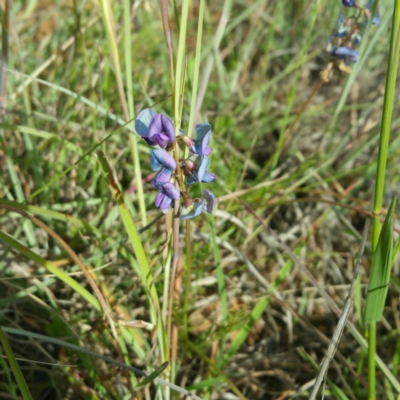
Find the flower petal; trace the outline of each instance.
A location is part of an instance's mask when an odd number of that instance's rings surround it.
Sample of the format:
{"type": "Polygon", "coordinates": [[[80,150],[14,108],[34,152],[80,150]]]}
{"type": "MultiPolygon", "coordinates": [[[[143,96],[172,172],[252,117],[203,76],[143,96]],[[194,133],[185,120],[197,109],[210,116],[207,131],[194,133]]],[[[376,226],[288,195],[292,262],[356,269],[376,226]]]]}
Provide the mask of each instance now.
{"type": "Polygon", "coordinates": [[[163,166],[171,170],[175,170],[176,168],[176,163],[172,155],[170,154],[166,151],[162,149],[154,149],[156,150],[151,150],[150,166],[153,172],[158,170],[163,166]]]}
{"type": "Polygon", "coordinates": [[[180,197],[180,192],[176,187],[174,184],[168,182],[162,186],[162,192],[166,194],[167,196],[173,200],[178,200],[180,197]]]}
{"type": "Polygon", "coordinates": [[[205,201],[206,207],[206,211],[211,214],[212,214],[216,204],[216,200],[215,196],[211,191],[207,190],[203,190],[202,192],[203,196],[202,197],[205,201]]]}
{"type": "Polygon", "coordinates": [[[168,144],[173,142],[175,139],[175,129],[173,124],[171,120],[166,116],[162,114],[156,114],[151,121],[148,130],[148,135],[149,139],[157,142],[160,147],[165,148],[168,144]]]}
{"type": "Polygon", "coordinates": [[[153,109],[149,108],[150,109],[145,109],[140,112],[136,119],[135,125],[135,129],[136,131],[141,137],[145,138],[149,135],[148,134],[149,127],[153,118],[156,114],[153,109]]]}
{"type": "Polygon", "coordinates": [[[332,56],[342,58],[342,59],[349,58],[353,63],[357,62],[359,56],[358,52],[350,48],[346,47],[342,46],[344,47],[339,47],[332,50],[331,53],[332,56]]]}
{"type": "Polygon", "coordinates": [[[172,175],[172,171],[166,168],[162,168],[156,175],[151,184],[154,188],[159,189],[164,185],[170,181],[172,175]]]}
{"type": "Polygon", "coordinates": [[[205,200],[203,198],[201,201],[193,203],[190,207],[188,207],[182,206],[181,209],[180,214],[180,218],[181,220],[185,220],[194,218],[199,215],[200,215],[204,208],[205,204],[205,200]]]}
{"type": "Polygon", "coordinates": [[[209,172],[205,172],[204,176],[203,174],[203,180],[202,178],[201,182],[208,183],[215,181],[216,179],[215,175],[209,172]]]}
{"type": "MultiPolygon", "coordinates": [[[[210,164],[210,160],[208,157],[204,156],[200,158],[200,163],[197,174],[197,179],[199,182],[203,181],[203,178],[207,171],[210,164]]],[[[198,164],[198,160],[196,160],[196,164],[198,164]]]]}
{"type": "Polygon", "coordinates": [[[342,5],[346,7],[354,7],[355,5],[355,0],[342,0],[342,5]]]}
{"type": "Polygon", "coordinates": [[[160,209],[160,210],[164,210],[170,207],[172,202],[172,199],[167,196],[163,193],[159,193],[156,197],[155,202],[156,207],[160,209]]]}
{"type": "Polygon", "coordinates": [[[194,145],[190,147],[191,151],[196,154],[200,156],[206,156],[210,154],[211,152],[211,148],[207,146],[211,135],[211,125],[206,123],[202,123],[204,124],[200,124],[196,125],[196,129],[197,135],[196,139],[194,141],[194,145]]]}

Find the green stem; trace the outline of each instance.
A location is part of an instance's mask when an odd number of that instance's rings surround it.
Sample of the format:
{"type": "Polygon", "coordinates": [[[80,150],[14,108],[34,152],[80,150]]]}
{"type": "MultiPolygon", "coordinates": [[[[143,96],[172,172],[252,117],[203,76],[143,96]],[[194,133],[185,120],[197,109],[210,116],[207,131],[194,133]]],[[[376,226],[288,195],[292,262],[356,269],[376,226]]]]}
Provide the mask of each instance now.
{"type": "Polygon", "coordinates": [[[186,220],[186,283],[184,303],[183,308],[184,312],[183,314],[184,324],[183,322],[186,339],[188,338],[189,330],[189,324],[188,320],[189,310],[189,304],[191,289],[191,239],[190,224],[190,220],[186,220]]]}
{"type": "Polygon", "coordinates": [[[368,326],[368,365],[369,367],[368,372],[369,394],[368,400],[375,400],[376,383],[375,368],[375,359],[376,337],[376,323],[370,323],[368,326]]]}
{"type": "Polygon", "coordinates": [[[199,16],[197,33],[196,50],[194,65],[193,81],[190,116],[188,130],[187,135],[192,136],[193,132],[193,128],[195,120],[195,116],[196,100],[198,91],[199,81],[199,76],[201,55],[202,35],[204,18],[205,0],[200,0],[199,16]]]}
{"type": "Polygon", "coordinates": [[[381,224],[379,218],[382,211],[382,207],[384,192],[385,175],[388,149],[392,116],[398,65],[399,63],[399,55],[400,11],[400,0],[395,0],[391,37],[389,58],[387,72],[387,76],[383,109],[378,159],[377,164],[375,195],[373,211],[374,215],[373,236],[373,250],[377,246],[381,224]]]}
{"type": "MultiPolygon", "coordinates": [[[[400,51],[399,47],[400,29],[400,0],[395,0],[391,35],[389,56],[384,100],[382,118],[377,165],[375,192],[373,212],[372,250],[375,251],[379,238],[381,227],[380,216],[382,212],[382,207],[384,192],[385,176],[388,152],[391,124],[396,82],[400,51]]],[[[368,339],[369,345],[368,349],[369,377],[369,400],[375,399],[376,380],[375,375],[376,332],[376,323],[370,323],[368,327],[368,339]]],[[[376,8],[376,4],[374,4],[374,9],[376,8]]]]}

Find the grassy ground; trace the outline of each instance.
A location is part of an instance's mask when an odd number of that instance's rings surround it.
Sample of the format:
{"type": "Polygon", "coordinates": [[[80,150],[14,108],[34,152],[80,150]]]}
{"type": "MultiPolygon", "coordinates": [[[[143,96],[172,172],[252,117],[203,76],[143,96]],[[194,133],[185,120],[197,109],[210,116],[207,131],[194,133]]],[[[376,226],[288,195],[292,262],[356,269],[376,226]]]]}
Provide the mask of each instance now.
{"type": "MultiPolygon", "coordinates": [[[[1,326],[11,328],[6,335],[34,399],[150,399],[187,398],[157,382],[137,389],[137,377],[130,371],[89,354],[88,350],[149,372],[172,360],[159,377],[192,391],[202,399],[287,399],[308,398],[348,294],[365,221],[371,210],[390,34],[391,2],[381,1],[382,24],[369,28],[361,45],[361,57],[350,75],[337,70],[307,103],[329,59],[325,47],[342,7],[340,1],[213,1],[205,5],[200,71],[197,122],[209,121],[213,129],[211,167],[218,180],[209,186],[219,199],[213,218],[202,215],[190,222],[191,256],[188,260],[186,225],[181,225],[182,289],[170,312],[168,287],[173,263],[171,237],[165,232],[172,222],[154,207],[155,192],[150,185],[149,148],[134,134],[134,123],[125,123],[148,106],[173,117],[169,60],[158,1],[148,0],[132,2],[17,0],[12,3],[8,33],[1,28],[9,43],[5,93],[1,111],[0,248],[1,326]],[[126,208],[123,214],[95,153],[103,151],[125,196],[126,208]],[[127,209],[141,238],[133,237],[127,209]],[[283,250],[281,242],[293,250],[293,257],[283,250]],[[274,229],[280,239],[275,238],[265,225],[274,229]],[[87,353],[64,346],[71,343],[87,353]],[[124,95],[117,90],[120,76],[124,95]],[[142,193],[138,177],[145,179],[142,193]],[[158,328],[147,325],[156,318],[158,328]],[[35,333],[56,339],[53,343],[35,333]]],[[[324,399],[368,399],[367,360],[363,311],[371,261],[369,239],[366,246],[349,321],[328,372],[324,399]]],[[[400,364],[399,263],[395,260],[384,316],[378,325],[377,354],[382,358],[377,370],[377,399],[398,399],[400,364]]],[[[194,1],[189,10],[186,45],[187,78],[183,99],[182,127],[187,131],[192,100],[199,3],[194,1]]],[[[399,184],[399,106],[395,103],[386,177],[385,207],[389,206],[399,184]]],[[[5,358],[0,358],[0,399],[21,399],[20,389],[5,358]]],[[[181,4],[169,8],[173,47],[176,55],[181,4]]],[[[1,3],[4,18],[6,1],[1,3]]]]}

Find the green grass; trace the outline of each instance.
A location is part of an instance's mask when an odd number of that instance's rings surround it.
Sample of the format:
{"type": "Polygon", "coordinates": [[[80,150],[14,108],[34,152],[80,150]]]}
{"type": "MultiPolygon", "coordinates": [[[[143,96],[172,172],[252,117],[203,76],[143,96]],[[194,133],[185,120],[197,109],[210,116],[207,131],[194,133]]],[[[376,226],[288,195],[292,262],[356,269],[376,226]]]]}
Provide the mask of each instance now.
{"type": "MultiPolygon", "coordinates": [[[[388,98],[396,91],[396,29],[393,34],[389,90],[385,90],[394,2],[381,0],[381,25],[368,26],[359,48],[361,57],[349,76],[335,69],[329,82],[319,86],[319,74],[330,61],[325,49],[340,12],[352,13],[338,1],[267,1],[221,0],[213,2],[171,1],[168,10],[172,55],[165,37],[160,3],[156,0],[112,2],[108,0],[79,2],[19,1],[12,2],[10,31],[2,27],[3,44],[8,39],[7,81],[0,122],[0,246],[1,328],[0,397],[44,399],[179,399],[190,390],[192,398],[286,399],[310,398],[312,386],[332,337],[349,292],[365,219],[382,210],[381,220],[374,218],[374,233],[368,237],[351,310],[319,396],[331,399],[396,399],[400,395],[398,326],[399,288],[398,233],[393,231],[394,253],[385,256],[386,264],[393,264],[381,322],[376,322],[376,348],[368,347],[364,313],[372,265],[380,264],[375,251],[381,225],[399,185],[399,105],[388,98]],[[209,122],[212,127],[211,169],[218,181],[201,186],[213,191],[220,201],[213,217],[200,216],[184,225],[170,215],[164,216],[154,207],[155,190],[150,185],[149,147],[134,132],[134,117],[147,106],[172,117],[176,128],[192,134],[196,123],[209,122]],[[379,168],[376,206],[372,208],[377,164],[379,168]],[[382,115],[386,141],[378,149],[382,115]]],[[[398,227],[397,211],[393,209],[394,229],[398,227]]],[[[3,22],[8,10],[0,8],[3,22]]]]}

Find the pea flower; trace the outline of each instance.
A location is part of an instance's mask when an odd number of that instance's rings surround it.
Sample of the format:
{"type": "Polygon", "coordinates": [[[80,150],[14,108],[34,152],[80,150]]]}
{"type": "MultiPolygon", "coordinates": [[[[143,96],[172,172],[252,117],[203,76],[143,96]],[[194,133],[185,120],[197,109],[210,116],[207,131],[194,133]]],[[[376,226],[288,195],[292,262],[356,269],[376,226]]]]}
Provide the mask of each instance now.
{"type": "Polygon", "coordinates": [[[358,59],[360,53],[356,51],[351,48],[344,46],[340,47],[334,47],[331,51],[330,49],[330,53],[332,57],[336,57],[340,59],[345,61],[347,65],[349,60],[354,63],[356,63],[358,59]]]}
{"type": "Polygon", "coordinates": [[[166,148],[168,144],[172,143],[175,139],[175,129],[171,120],[166,116],[162,114],[157,114],[151,109],[143,109],[136,118],[135,127],[137,132],[149,145],[153,146],[158,145],[162,148],[166,148]]]}
{"type": "Polygon", "coordinates": [[[208,156],[212,151],[210,147],[208,147],[208,143],[210,139],[211,133],[211,125],[206,123],[196,125],[196,130],[197,136],[193,143],[190,147],[190,151],[195,154],[199,156],[208,156]]]}
{"type": "Polygon", "coordinates": [[[211,135],[211,126],[205,123],[196,125],[197,138],[193,139],[185,134],[180,128],[178,141],[175,136],[175,128],[170,118],[162,114],[157,114],[153,109],[149,108],[141,111],[136,118],[135,125],[136,132],[151,146],[159,146],[159,149],[151,149],[150,154],[150,169],[156,173],[151,183],[152,187],[159,191],[155,199],[155,206],[163,212],[167,212],[173,204],[181,199],[180,214],[181,219],[192,219],[204,211],[209,213],[213,212],[216,202],[215,194],[208,190],[203,190],[201,198],[194,199],[190,197],[189,190],[190,185],[196,182],[210,183],[216,179],[214,175],[208,171],[210,160],[208,156],[212,150],[208,145],[211,135]],[[176,175],[177,164],[173,155],[180,143],[184,143],[193,155],[186,160],[180,161],[183,173],[187,176],[185,180],[176,175]]]}
{"type": "Polygon", "coordinates": [[[206,156],[196,156],[195,158],[191,157],[183,162],[183,166],[184,172],[187,177],[187,184],[192,184],[196,182],[203,182],[208,183],[213,181],[216,179],[214,174],[207,172],[210,164],[210,159],[206,156]]]}
{"type": "Polygon", "coordinates": [[[166,151],[162,149],[151,150],[150,157],[150,167],[152,171],[158,171],[152,183],[152,187],[158,188],[169,181],[171,179],[172,173],[176,168],[176,164],[175,160],[171,154],[166,151]]]}
{"type": "Polygon", "coordinates": [[[160,193],[156,196],[155,203],[156,207],[163,211],[167,210],[171,207],[172,201],[177,200],[179,200],[180,196],[180,191],[176,188],[174,184],[167,182],[160,187],[160,193]]]}
{"type": "Polygon", "coordinates": [[[205,211],[211,214],[215,207],[216,200],[214,195],[211,191],[207,190],[202,190],[202,199],[197,199],[192,205],[188,206],[182,206],[180,213],[180,219],[183,220],[191,219],[196,217],[205,211]]]}

